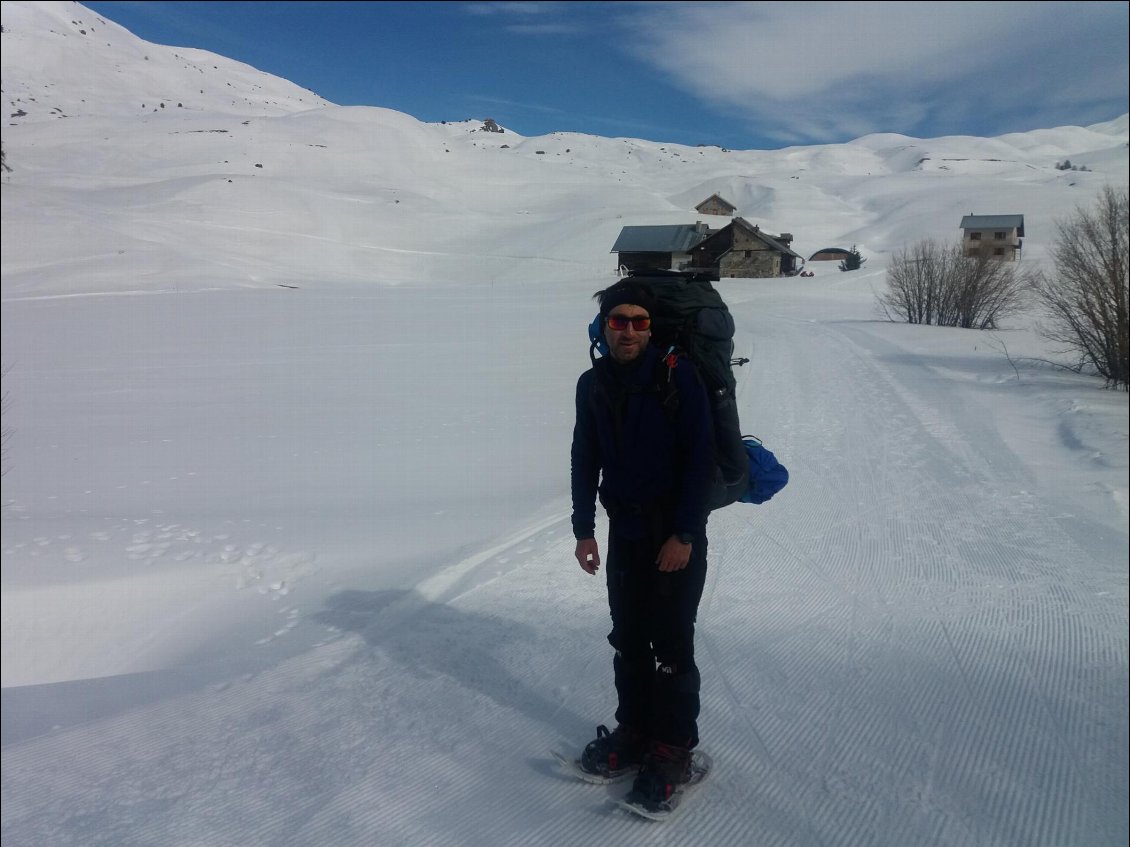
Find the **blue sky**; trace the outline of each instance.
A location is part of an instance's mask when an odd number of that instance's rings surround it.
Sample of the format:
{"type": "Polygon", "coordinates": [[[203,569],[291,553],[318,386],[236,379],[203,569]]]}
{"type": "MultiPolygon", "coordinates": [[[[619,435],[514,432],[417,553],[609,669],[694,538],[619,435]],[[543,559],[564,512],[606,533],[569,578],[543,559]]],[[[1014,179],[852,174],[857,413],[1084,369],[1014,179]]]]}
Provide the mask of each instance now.
{"type": "Polygon", "coordinates": [[[1112,119],[1128,111],[1128,3],[872,2],[683,3],[621,2],[228,2],[91,2],[83,4],[151,42],[207,49],[293,81],[338,104],[382,106],[428,121],[492,118],[525,137],[565,131],[687,144],[716,144],[736,149],[773,149],[791,145],[844,142],[872,132],[893,132],[919,137],[998,134],[1071,124],[1084,125],[1112,119]]]}

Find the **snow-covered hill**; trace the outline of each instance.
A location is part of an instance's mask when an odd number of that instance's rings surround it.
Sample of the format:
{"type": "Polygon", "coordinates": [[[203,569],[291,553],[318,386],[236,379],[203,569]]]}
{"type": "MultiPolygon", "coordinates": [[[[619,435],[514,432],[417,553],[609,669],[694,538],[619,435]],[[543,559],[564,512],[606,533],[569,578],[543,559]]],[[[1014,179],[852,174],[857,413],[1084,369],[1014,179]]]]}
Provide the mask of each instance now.
{"type": "Polygon", "coordinates": [[[918,238],[956,239],[963,214],[1024,213],[1026,262],[1041,264],[1055,238],[1055,223],[1107,185],[1128,186],[1127,115],[1097,126],[1042,129],[997,138],[872,136],[841,145],[733,152],[565,133],[535,138],[483,131],[480,121],[428,125],[390,109],[334,106],[284,81],[203,51],[148,44],[75,3],[3,2],[3,72],[2,305],[6,448],[2,519],[3,841],[7,845],[586,845],[591,843],[749,845],[1120,845],[1127,842],[1127,396],[1037,361],[1055,357],[1027,312],[993,333],[898,325],[875,319],[888,256],[918,238]],[[789,465],[792,484],[765,507],[731,507],[711,516],[709,581],[698,619],[703,741],[718,769],[686,815],[661,830],[611,809],[615,790],[575,784],[554,772],[548,748],[581,745],[613,711],[604,587],[576,568],[568,519],[568,457],[575,379],[586,366],[592,292],[615,279],[610,248],[622,225],[694,222],[694,205],[715,192],[770,232],[793,232],[798,253],[857,243],[869,262],[852,274],[813,262],[814,278],[720,282],[738,325],[740,419],[789,465]],[[1058,171],[1065,158],[1088,171],[1058,171]]]}
{"type": "Polygon", "coordinates": [[[239,115],[243,117],[284,115],[330,104],[311,92],[246,65],[202,50],[170,47],[144,42],[123,28],[75,2],[16,2],[3,5],[3,94],[9,109],[8,126],[83,117],[133,118],[175,112],[239,115]]]}

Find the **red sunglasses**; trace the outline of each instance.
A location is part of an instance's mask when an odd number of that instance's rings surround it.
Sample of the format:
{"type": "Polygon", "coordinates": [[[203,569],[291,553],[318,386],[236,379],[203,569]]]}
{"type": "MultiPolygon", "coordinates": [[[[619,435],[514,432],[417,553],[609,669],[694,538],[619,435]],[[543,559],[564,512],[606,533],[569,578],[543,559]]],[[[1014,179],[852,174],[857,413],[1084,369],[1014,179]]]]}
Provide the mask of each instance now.
{"type": "Polygon", "coordinates": [[[620,315],[610,315],[606,318],[607,328],[617,331],[625,331],[630,324],[633,330],[638,332],[642,332],[650,329],[651,323],[651,318],[646,316],[631,317],[620,315]]]}

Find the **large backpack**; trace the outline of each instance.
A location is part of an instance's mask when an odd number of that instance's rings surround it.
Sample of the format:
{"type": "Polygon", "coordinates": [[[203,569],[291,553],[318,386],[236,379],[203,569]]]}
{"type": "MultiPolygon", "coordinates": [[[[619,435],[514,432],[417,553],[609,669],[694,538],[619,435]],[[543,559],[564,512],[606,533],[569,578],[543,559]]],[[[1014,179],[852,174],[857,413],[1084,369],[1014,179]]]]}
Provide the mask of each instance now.
{"type": "MultiPolygon", "coordinates": [[[[736,404],[736,381],[732,367],[744,365],[749,359],[734,358],[734,320],[722,297],[705,276],[675,271],[650,270],[625,277],[621,281],[640,285],[650,292],[656,305],[652,320],[652,343],[665,352],[682,353],[696,365],[710,396],[714,429],[716,474],[707,508],[714,510],[739,501],[754,503],[765,502],[788,483],[787,471],[756,438],[742,436],[736,404]]],[[[608,353],[599,314],[589,326],[590,358],[594,359],[597,351],[604,355],[608,353]]],[[[664,408],[677,412],[677,397],[664,399],[664,408]]],[[[674,385],[674,380],[664,379],[665,384],[674,385]]]]}

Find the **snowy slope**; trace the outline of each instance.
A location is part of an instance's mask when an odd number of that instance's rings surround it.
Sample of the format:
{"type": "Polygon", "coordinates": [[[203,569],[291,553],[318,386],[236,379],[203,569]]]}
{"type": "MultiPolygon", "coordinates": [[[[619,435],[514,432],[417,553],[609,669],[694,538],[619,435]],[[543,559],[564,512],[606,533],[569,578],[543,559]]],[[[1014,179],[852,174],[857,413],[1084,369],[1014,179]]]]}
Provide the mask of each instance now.
{"type": "Polygon", "coordinates": [[[956,237],[964,213],[1024,213],[1026,263],[1044,260],[1060,219],[1107,184],[1128,185],[1127,119],[984,139],[872,135],[849,144],[733,152],[563,133],[537,138],[484,132],[478,122],[426,124],[388,109],[332,106],[284,81],[201,51],[147,44],[74,3],[3,3],[3,92],[11,117],[4,128],[2,338],[7,444],[2,509],[3,840],[4,845],[585,845],[598,842],[733,845],[1123,845],[1127,839],[1127,396],[1034,360],[1054,356],[1026,313],[993,334],[891,324],[875,319],[887,257],[913,239],[956,237]],[[555,773],[548,750],[582,744],[613,711],[604,587],[575,566],[568,520],[568,453],[575,379],[586,366],[590,293],[615,279],[609,249],[622,225],[694,222],[694,204],[717,191],[770,232],[791,231],[798,253],[857,243],[869,262],[853,274],[814,262],[815,279],[722,281],[739,328],[741,420],[789,465],[793,483],[765,507],[731,507],[711,517],[710,576],[699,618],[703,740],[718,770],[683,818],[661,829],[610,808],[616,790],[575,784],[555,773]],[[1090,171],[1057,171],[1064,158],[1090,171]]]}
{"type": "Polygon", "coordinates": [[[311,92],[244,64],[202,50],[170,47],[143,42],[123,28],[75,2],[6,3],[3,12],[4,46],[1,64],[5,102],[10,108],[8,125],[49,122],[76,117],[105,117],[132,118],[175,111],[221,113],[246,117],[288,114],[330,104],[311,92]]]}

